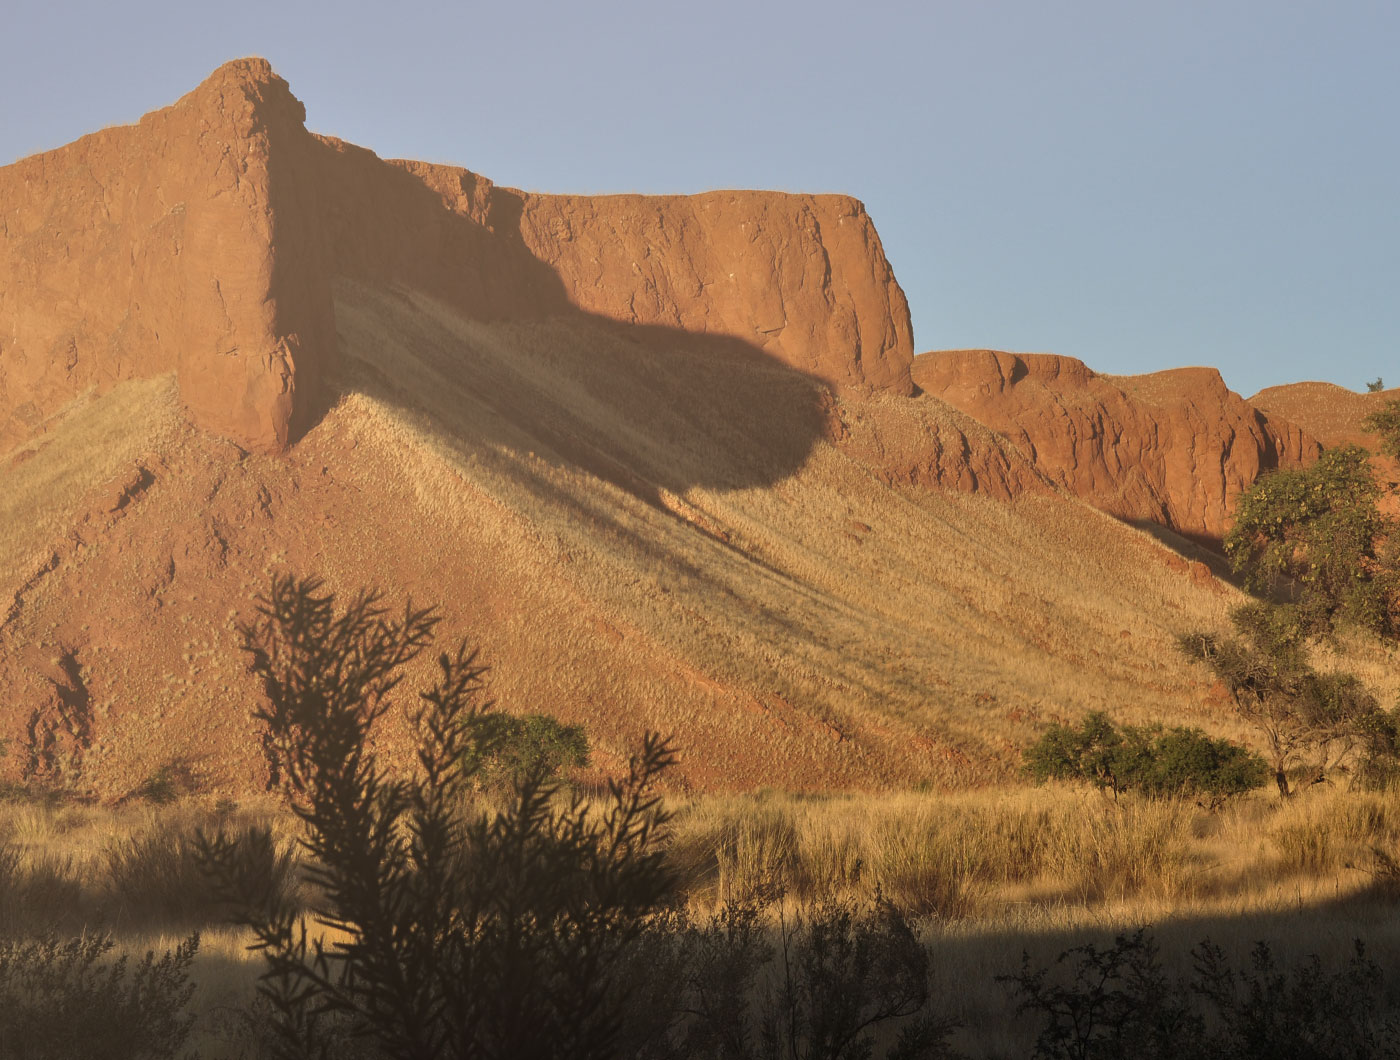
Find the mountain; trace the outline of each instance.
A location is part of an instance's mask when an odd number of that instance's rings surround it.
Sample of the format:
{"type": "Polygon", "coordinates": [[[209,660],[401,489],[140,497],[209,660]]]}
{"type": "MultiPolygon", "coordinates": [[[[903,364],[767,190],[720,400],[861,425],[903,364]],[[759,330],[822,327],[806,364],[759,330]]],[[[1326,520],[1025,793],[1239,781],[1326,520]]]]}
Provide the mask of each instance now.
{"type": "MultiPolygon", "coordinates": [[[[165,768],[211,791],[248,791],[266,780],[250,709],[259,695],[235,634],[275,570],[318,574],[339,593],[370,585],[442,606],[444,635],[479,645],[499,708],[583,722],[607,772],[648,727],[675,733],[682,749],[679,788],[968,786],[1010,777],[1041,722],[1103,708],[1126,720],[1183,720],[1234,733],[1218,699],[1172,647],[1178,631],[1220,625],[1237,594],[1192,560],[1100,509],[1205,538],[1218,532],[1234,491],[1273,461],[1309,459],[1317,446],[1303,431],[1252,408],[1202,373],[1110,380],[1073,363],[986,353],[914,357],[907,307],[865,208],[848,197],[723,191],[694,196],[549,196],[503,188],[463,168],[393,160],[305,130],[303,106],[261,59],[229,63],[173,106],[0,170],[0,679],[10,693],[0,714],[4,772],[118,797],[165,768]]],[[[408,693],[379,736],[383,753],[406,763],[408,693]]]]}

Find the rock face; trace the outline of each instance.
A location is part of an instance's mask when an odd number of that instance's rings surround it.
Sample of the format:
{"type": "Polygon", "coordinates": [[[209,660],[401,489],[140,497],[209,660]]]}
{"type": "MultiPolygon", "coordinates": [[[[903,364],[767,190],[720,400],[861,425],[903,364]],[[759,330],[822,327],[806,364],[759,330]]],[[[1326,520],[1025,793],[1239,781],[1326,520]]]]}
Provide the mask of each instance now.
{"type": "Polygon", "coordinates": [[[365,150],[306,132],[303,107],[263,59],[228,63],[175,105],[0,170],[0,451],[26,437],[79,393],[126,379],[178,371],[182,400],[199,426],[251,448],[278,450],[304,430],[315,412],[318,381],[335,356],[335,321],[329,287],[336,275],[411,285],[486,320],[584,312],[624,322],[730,336],[836,386],[912,393],[909,311],[864,208],[850,198],[739,192],[680,197],[530,195],[499,187],[468,170],[416,163],[388,163],[365,150]]]}
{"type": "Polygon", "coordinates": [[[0,448],[21,439],[83,389],[178,370],[183,399],[200,426],[245,444],[279,448],[302,425],[306,393],[314,388],[317,365],[335,336],[322,272],[307,265],[314,249],[297,217],[296,179],[286,174],[305,112],[264,62],[251,60],[228,64],[173,106],[149,115],[136,126],[110,129],[1,169],[0,306],[0,448]]]}
{"type": "Polygon", "coordinates": [[[1021,355],[981,349],[927,353],[916,358],[913,374],[915,384],[1011,439],[1043,474],[1106,512],[1130,521],[1149,520],[1206,544],[1220,541],[1236,496],[1266,470],[1309,462],[1321,452],[1317,441],[1286,420],[1271,418],[1230,391],[1215,369],[1187,368],[1139,376],[1113,377],[1096,374],[1075,358],[1050,355],[1021,355]]]}

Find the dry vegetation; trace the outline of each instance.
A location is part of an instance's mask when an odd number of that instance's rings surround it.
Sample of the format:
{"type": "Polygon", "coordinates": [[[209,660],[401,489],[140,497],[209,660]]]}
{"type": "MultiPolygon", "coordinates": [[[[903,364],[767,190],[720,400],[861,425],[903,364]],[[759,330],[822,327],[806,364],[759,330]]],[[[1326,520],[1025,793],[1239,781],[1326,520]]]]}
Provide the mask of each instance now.
{"type": "MultiPolygon", "coordinates": [[[[27,443],[0,457],[5,489],[0,492],[0,585],[21,583],[37,562],[36,550],[61,535],[86,503],[95,504],[108,499],[100,494],[103,486],[126,472],[141,458],[171,444],[180,427],[174,376],[128,382],[99,397],[94,391],[76,398],[27,443]]],[[[0,617],[11,600],[0,599],[0,617]]]]}
{"type": "MultiPolygon", "coordinates": [[[[182,425],[167,385],[121,384],[57,427],[10,476],[25,498],[47,491],[53,510],[37,520],[5,519],[6,582],[22,599],[0,628],[0,674],[29,702],[48,694],[47,660],[69,650],[80,664],[95,723],[83,781],[105,797],[124,796],[161,765],[182,761],[208,790],[234,791],[258,784],[255,747],[240,705],[252,693],[230,626],[273,569],[319,572],[335,590],[375,584],[444,604],[454,635],[470,636],[493,666],[493,693],[507,711],[548,710],[586,728],[605,769],[648,727],[675,733],[686,754],[676,779],[694,792],[775,785],[794,790],[936,787],[951,790],[1012,779],[1023,748],[1045,722],[1102,708],[1121,722],[1189,723],[1241,738],[1205,676],[1173,651],[1173,637],[1187,629],[1222,629],[1235,592],[1199,578],[1153,538],[1056,492],[1010,501],[892,481],[862,453],[833,439],[831,424],[904,423],[911,438],[946,420],[988,446],[986,432],[933,398],[826,400],[807,378],[664,331],[639,342],[614,324],[473,323],[418,294],[345,285],[337,293],[344,356],[338,403],[285,458],[239,453],[182,425]],[[82,497],[120,486],[140,459],[153,479],[120,513],[91,519],[82,497]],[[33,555],[59,558],[30,585],[24,564],[33,555]]],[[[18,737],[25,718],[16,710],[0,736],[18,737]]]]}
{"type": "MultiPolygon", "coordinates": [[[[1288,801],[1256,792],[1213,814],[1181,801],[1111,798],[1077,786],[1046,785],[950,795],[923,793],[803,796],[776,793],[703,797],[678,805],[671,844],[689,905],[703,915],[727,898],[782,889],[790,910],[833,897],[869,898],[879,890],[919,920],[932,956],[940,1009],[964,1022],[958,1044],[973,1056],[1024,1056],[1029,1025],[1011,1018],[1005,990],[993,978],[1014,969],[1024,949],[1045,963],[1070,945],[1153,924],[1170,968],[1189,968],[1188,950],[1207,935],[1241,960],[1258,938],[1271,938],[1292,958],[1316,952],[1329,961],[1344,961],[1354,937],[1363,937],[1382,964],[1400,954],[1393,908],[1400,882],[1391,857],[1400,851],[1400,792],[1353,792],[1323,784],[1288,801]]],[[[187,845],[195,826],[269,824],[288,837],[292,820],[271,802],[240,808],[194,799],[161,806],[137,802],[111,807],[15,798],[0,805],[0,922],[6,934],[29,934],[52,926],[65,933],[113,931],[121,953],[168,949],[193,928],[204,933],[194,972],[198,1019],[191,1043],[206,1057],[238,1057],[248,1030],[237,1013],[250,1005],[259,964],[235,931],[221,926],[221,909],[206,891],[187,845]]]]}
{"type": "MultiPolygon", "coordinates": [[[[604,772],[643,728],[677,732],[683,754],[672,848],[691,907],[708,912],[728,897],[783,891],[787,906],[883,893],[922,921],[947,1010],[965,1022],[962,1046],[977,1055],[1024,1056],[1026,1040],[993,976],[1013,969],[1024,947],[1044,961],[1086,937],[1153,922],[1175,963],[1207,933],[1242,955],[1255,937],[1286,939],[1289,952],[1338,956],[1360,934],[1384,957],[1400,953],[1392,909],[1400,850],[1400,795],[1317,786],[1286,802],[1256,792],[1211,815],[1184,801],[1112,800],[1081,788],[1015,786],[1021,752],[1046,723],[1104,709],[1119,723],[1191,724],[1246,743],[1255,739],[1172,644],[1185,629],[1222,629],[1239,593],[1201,580],[1152,538],[1055,492],[1012,501],[891,484],[803,415],[820,403],[809,382],[742,359],[697,370],[606,327],[469,323],[417,294],[344,287],[336,307],[347,357],[339,402],[287,458],[233,455],[181,424],[169,380],[125,384],[79,406],[8,463],[0,513],[0,611],[0,665],[4,678],[41,669],[61,649],[77,662],[96,734],[64,779],[79,790],[127,797],[172,762],[198,790],[231,792],[257,785],[258,751],[246,708],[256,694],[232,631],[271,569],[319,570],[334,590],[378,583],[445,605],[447,637],[467,634],[493,666],[491,693],[513,713],[544,708],[586,729],[604,772]],[[106,507],[140,460],[156,472],[118,519],[106,507]],[[767,784],[785,793],[709,795],[767,784]]],[[[239,1056],[237,1017],[259,968],[201,884],[187,840],[198,823],[291,825],[272,805],[242,811],[194,798],[161,808],[130,799],[118,805],[19,799],[0,802],[0,931],[113,931],[123,951],[170,948],[192,927],[205,932],[196,967],[197,1046],[205,1057],[239,1056]]],[[[1400,698],[1395,656],[1360,640],[1322,651],[1319,666],[1355,671],[1387,705],[1400,698]]],[[[831,415],[940,419],[956,415],[931,399],[837,402],[831,415]]],[[[6,717],[12,743],[28,718],[6,717]]]]}

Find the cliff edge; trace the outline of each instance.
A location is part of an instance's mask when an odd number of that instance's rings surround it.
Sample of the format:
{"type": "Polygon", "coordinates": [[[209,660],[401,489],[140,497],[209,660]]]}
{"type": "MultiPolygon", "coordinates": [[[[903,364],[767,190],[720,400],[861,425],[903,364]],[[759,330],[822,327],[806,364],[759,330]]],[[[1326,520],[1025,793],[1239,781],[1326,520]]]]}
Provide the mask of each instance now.
{"type": "Polygon", "coordinates": [[[620,322],[729,336],[836,387],[911,394],[912,339],[907,305],[862,204],[846,197],[723,191],[694,196],[553,196],[504,189],[465,169],[414,162],[386,162],[366,150],[306,132],[304,107],[263,59],[228,62],[174,105],[0,170],[0,452],[42,429],[74,396],[124,380],[177,371],[182,402],[199,427],[255,450],[283,450],[317,415],[319,379],[336,357],[336,330],[331,285],[338,276],[414,286],[472,315],[494,320],[580,311],[620,322]]]}

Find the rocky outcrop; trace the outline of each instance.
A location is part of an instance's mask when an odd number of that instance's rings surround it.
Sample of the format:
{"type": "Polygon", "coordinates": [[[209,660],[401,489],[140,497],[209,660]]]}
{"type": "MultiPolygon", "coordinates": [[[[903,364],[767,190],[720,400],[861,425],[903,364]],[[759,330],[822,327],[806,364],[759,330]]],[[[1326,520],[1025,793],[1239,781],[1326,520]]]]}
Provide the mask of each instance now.
{"type": "Polygon", "coordinates": [[[1054,487],[1021,452],[989,428],[939,400],[930,397],[915,400],[875,399],[844,407],[829,419],[827,435],[846,453],[887,484],[929,490],[975,493],[1007,501],[1029,494],[1053,494],[1054,487]]]}
{"type": "Polygon", "coordinates": [[[249,447],[280,450],[305,427],[314,411],[318,380],[335,356],[335,325],[329,285],[337,275],[415,287],[485,319],[587,313],[629,324],[727,336],[836,386],[910,393],[911,333],[907,306],[864,208],[849,197],[729,192],[683,197],[533,195],[502,188],[462,168],[383,160],[368,151],[305,131],[303,107],[264,60],[229,62],[175,105],[0,170],[0,449],[9,449],[87,388],[177,370],[182,399],[198,425],[249,447]]]}
{"type": "Polygon", "coordinates": [[[1188,368],[1137,376],[1101,376],[1076,359],[1050,355],[1019,355],[982,349],[927,353],[916,358],[913,373],[915,384],[1006,436],[1021,449],[1039,471],[1074,494],[1122,519],[1152,521],[1198,541],[1217,542],[1222,536],[1236,496],[1266,470],[1315,460],[1321,448],[1312,437],[1286,420],[1271,418],[1230,391],[1215,369],[1188,368]]]}
{"type": "Polygon", "coordinates": [[[780,360],[839,387],[857,386],[911,395],[912,337],[906,303],[863,204],[843,195],[782,195],[742,191],[725,191],[685,197],[609,196],[591,199],[571,196],[526,196],[523,206],[522,233],[533,253],[557,271],[572,302],[590,311],[631,323],[665,325],[689,331],[725,334],[746,340],[780,360]]]}
{"type": "Polygon", "coordinates": [[[183,399],[200,426],[248,445],[278,448],[299,428],[306,398],[334,336],[328,291],[298,209],[305,197],[294,162],[305,111],[261,59],[227,64],[181,101],[128,127],[112,128],[0,170],[0,448],[8,448],[88,387],[104,388],[119,380],[178,371],[183,399]]]}

